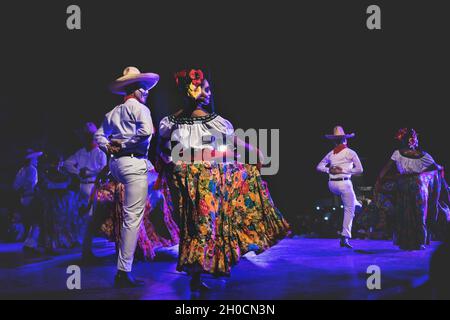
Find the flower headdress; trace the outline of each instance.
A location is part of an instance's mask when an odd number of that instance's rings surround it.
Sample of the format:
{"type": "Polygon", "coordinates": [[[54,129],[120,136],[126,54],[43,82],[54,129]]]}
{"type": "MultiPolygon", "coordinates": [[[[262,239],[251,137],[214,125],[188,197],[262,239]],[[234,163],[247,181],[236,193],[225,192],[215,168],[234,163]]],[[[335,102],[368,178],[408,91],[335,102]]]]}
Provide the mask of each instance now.
{"type": "Polygon", "coordinates": [[[174,74],[175,81],[178,88],[183,91],[187,90],[188,95],[195,99],[201,94],[201,86],[203,82],[204,78],[204,74],[202,70],[198,69],[186,69],[178,72],[174,74]]]}
{"type": "Polygon", "coordinates": [[[417,148],[418,146],[418,135],[414,128],[409,128],[411,129],[406,128],[402,128],[400,129],[399,129],[395,137],[395,139],[399,141],[410,148],[417,148]]]}

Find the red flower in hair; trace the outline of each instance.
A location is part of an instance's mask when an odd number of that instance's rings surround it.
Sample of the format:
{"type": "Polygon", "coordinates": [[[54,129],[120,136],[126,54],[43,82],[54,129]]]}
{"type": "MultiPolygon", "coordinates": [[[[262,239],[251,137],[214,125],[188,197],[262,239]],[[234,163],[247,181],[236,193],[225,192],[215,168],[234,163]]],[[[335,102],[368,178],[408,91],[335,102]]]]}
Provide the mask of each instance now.
{"type": "Polygon", "coordinates": [[[403,140],[405,136],[408,132],[408,129],[406,128],[402,128],[401,130],[400,128],[395,137],[396,140],[401,141],[403,140]]]}
{"type": "Polygon", "coordinates": [[[189,71],[189,76],[193,85],[196,86],[202,85],[201,84],[204,79],[204,75],[203,72],[199,69],[197,70],[193,69],[189,71]]]}

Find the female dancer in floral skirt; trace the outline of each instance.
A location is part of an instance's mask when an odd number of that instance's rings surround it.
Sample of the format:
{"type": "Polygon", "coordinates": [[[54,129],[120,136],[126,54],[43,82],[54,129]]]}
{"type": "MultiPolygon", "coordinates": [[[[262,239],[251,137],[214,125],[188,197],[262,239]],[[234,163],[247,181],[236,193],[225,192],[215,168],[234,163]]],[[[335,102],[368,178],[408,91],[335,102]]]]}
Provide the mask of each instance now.
{"type": "Polygon", "coordinates": [[[239,261],[240,257],[249,251],[260,253],[269,248],[289,233],[289,226],[271,199],[267,186],[261,177],[258,166],[231,161],[227,162],[222,161],[223,155],[234,151],[231,146],[219,145],[214,137],[218,133],[230,138],[240,145],[245,145],[248,151],[261,155],[257,149],[234,136],[234,130],[231,123],[219,115],[208,111],[211,95],[209,84],[201,70],[192,69],[179,71],[175,76],[180,108],[176,113],[161,120],[159,128],[162,155],[169,167],[176,190],[180,213],[180,243],[177,270],[187,272],[192,276],[191,290],[195,291],[208,288],[201,280],[201,273],[207,273],[217,276],[230,274],[231,267],[239,261]],[[172,156],[177,155],[179,150],[183,156],[183,161],[172,156]]]}

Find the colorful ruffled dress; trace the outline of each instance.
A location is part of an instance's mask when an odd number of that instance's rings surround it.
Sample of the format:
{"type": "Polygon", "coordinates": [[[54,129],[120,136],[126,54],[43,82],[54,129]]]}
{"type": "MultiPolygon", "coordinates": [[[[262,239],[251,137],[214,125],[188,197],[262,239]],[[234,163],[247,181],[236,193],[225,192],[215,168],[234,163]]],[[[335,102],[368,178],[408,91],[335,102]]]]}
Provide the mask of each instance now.
{"type": "Polygon", "coordinates": [[[376,201],[381,211],[392,218],[394,233],[394,244],[405,250],[418,250],[422,246],[430,243],[432,233],[437,234],[440,227],[438,222],[441,210],[444,207],[448,208],[449,203],[447,187],[442,170],[427,170],[434,162],[430,155],[424,152],[423,156],[418,158],[414,158],[403,155],[397,150],[393,154],[391,158],[396,164],[396,170],[395,174],[387,175],[383,178],[381,191],[376,195],[376,201]]]}
{"type": "Polygon", "coordinates": [[[57,170],[50,169],[46,171],[43,177],[38,196],[42,204],[43,214],[40,237],[44,248],[49,251],[64,248],[72,248],[80,244],[77,237],[78,233],[77,217],[78,211],[77,194],[68,188],[70,181],[70,177],[57,170]]]}
{"type": "Polygon", "coordinates": [[[161,120],[159,128],[162,156],[172,167],[171,174],[175,189],[174,202],[177,202],[180,216],[180,241],[177,271],[210,273],[217,276],[230,274],[231,267],[237,263],[242,255],[250,251],[261,253],[275,244],[289,234],[289,226],[279,210],[275,207],[266,184],[263,180],[256,166],[234,162],[198,161],[194,163],[183,161],[172,162],[171,151],[174,144],[186,149],[200,150],[204,148],[217,149],[216,141],[210,137],[213,130],[227,136],[234,135],[232,123],[214,113],[203,117],[193,118],[184,118],[166,117],[161,120]]]}

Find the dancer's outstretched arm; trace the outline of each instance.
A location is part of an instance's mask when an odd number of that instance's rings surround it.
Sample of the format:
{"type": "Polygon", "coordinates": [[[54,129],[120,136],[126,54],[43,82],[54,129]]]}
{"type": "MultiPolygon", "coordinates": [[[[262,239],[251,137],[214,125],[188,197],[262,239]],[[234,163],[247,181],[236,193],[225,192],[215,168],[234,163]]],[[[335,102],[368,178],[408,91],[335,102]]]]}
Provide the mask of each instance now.
{"type": "Polygon", "coordinates": [[[390,159],[386,165],[384,166],[379,175],[376,182],[375,189],[377,191],[379,191],[381,188],[381,182],[387,172],[389,172],[392,167],[395,163],[394,161],[390,159]]]}
{"type": "Polygon", "coordinates": [[[235,136],[235,145],[238,147],[238,151],[240,147],[243,148],[251,154],[253,154],[257,156],[257,163],[258,169],[260,169],[265,160],[264,155],[261,150],[248,143],[247,143],[241,139],[239,137],[235,136]]]}

